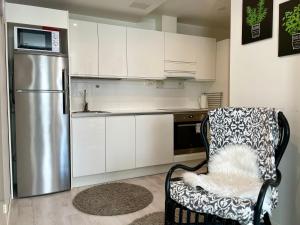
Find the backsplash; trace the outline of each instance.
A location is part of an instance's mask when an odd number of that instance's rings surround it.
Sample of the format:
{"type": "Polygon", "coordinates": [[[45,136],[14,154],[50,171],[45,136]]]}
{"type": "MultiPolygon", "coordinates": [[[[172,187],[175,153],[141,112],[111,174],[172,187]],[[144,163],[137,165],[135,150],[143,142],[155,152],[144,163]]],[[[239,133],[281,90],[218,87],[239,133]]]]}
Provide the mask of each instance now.
{"type": "Polygon", "coordinates": [[[107,80],[87,79],[74,79],[73,77],[71,84],[71,107],[72,111],[79,111],[83,109],[83,91],[87,89],[87,102],[88,100],[90,110],[120,110],[135,109],[139,110],[163,108],[178,108],[182,107],[199,108],[198,97],[207,90],[209,83],[190,82],[186,82],[178,80],[153,81],[151,80],[107,80]]]}

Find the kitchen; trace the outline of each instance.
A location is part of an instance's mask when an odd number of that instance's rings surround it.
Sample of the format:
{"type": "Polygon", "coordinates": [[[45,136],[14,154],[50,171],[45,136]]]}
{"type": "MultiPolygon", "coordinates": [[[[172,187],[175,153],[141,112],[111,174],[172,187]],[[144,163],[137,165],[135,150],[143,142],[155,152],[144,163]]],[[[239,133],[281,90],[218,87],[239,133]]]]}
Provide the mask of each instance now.
{"type": "MultiPolygon", "coordinates": [[[[189,224],[188,220],[195,219],[195,224],[229,224],[227,219],[244,212],[249,224],[300,225],[299,202],[300,129],[299,122],[299,55],[300,51],[298,18],[300,7],[299,1],[289,0],[245,0],[239,1],[219,0],[54,0],[0,0],[0,220],[0,224],[11,225],[95,225],[138,225],[189,224]],[[193,176],[206,177],[205,149],[213,153],[213,147],[207,143],[222,134],[231,135],[234,128],[237,135],[250,136],[249,145],[260,140],[258,132],[239,132],[254,126],[240,126],[237,119],[225,114],[232,109],[240,119],[248,109],[272,108],[272,116],[253,116],[258,121],[271,118],[270,122],[279,126],[281,148],[276,148],[275,156],[260,162],[276,164],[276,168],[271,166],[271,180],[265,180],[256,201],[247,199],[246,204],[222,198],[217,198],[221,204],[210,204],[205,188],[182,182],[182,172],[178,171],[171,177],[176,168],[195,171],[201,167],[193,176]],[[280,189],[272,188],[272,207],[278,206],[271,214],[265,212],[262,224],[260,212],[269,186],[278,185],[281,179],[280,189]],[[221,112],[217,123],[213,126],[210,119],[215,119],[213,112],[221,112]],[[207,210],[219,210],[217,217],[207,210]],[[224,204],[229,202],[230,209],[223,210],[224,204]],[[219,132],[212,132],[220,122],[219,132]],[[231,106],[227,108],[211,109],[221,106],[231,106]]],[[[241,166],[248,166],[250,161],[246,154],[240,154],[236,161],[247,158],[241,166]]],[[[221,185],[215,185],[223,192],[227,179],[222,178],[221,185]]],[[[273,145],[276,140],[272,133],[268,138],[273,145]]],[[[261,134],[269,134],[275,130],[267,128],[261,134]]],[[[220,163],[228,162],[223,158],[220,163]]]]}
{"type": "MultiPolygon", "coordinates": [[[[164,172],[173,162],[191,161],[206,158],[200,136],[199,125],[205,116],[208,105],[202,99],[203,109],[200,109],[200,96],[206,92],[209,93],[216,79],[216,60],[227,60],[216,56],[218,52],[216,39],[175,33],[177,26],[176,17],[162,16],[162,27],[169,25],[166,29],[171,29],[173,33],[163,31],[149,30],[71,19],[69,21],[69,42],[66,37],[66,30],[43,31],[38,29],[23,28],[19,23],[26,23],[23,18],[13,17],[13,12],[32,10],[34,12],[40,8],[7,3],[7,11],[9,24],[8,33],[14,33],[14,46],[9,44],[9,48],[16,49],[16,44],[21,51],[20,54],[13,50],[14,54],[14,87],[17,93],[23,91],[24,70],[17,65],[26,65],[26,50],[40,47],[35,43],[29,43],[39,38],[28,39],[37,32],[41,35],[61,36],[51,41],[60,40],[55,46],[61,45],[60,54],[67,55],[67,47],[69,43],[70,69],[65,62],[59,70],[61,62],[57,61],[58,71],[62,69],[63,77],[62,81],[59,72],[56,83],[63,83],[54,89],[64,90],[63,105],[65,115],[70,109],[70,156],[67,152],[68,144],[64,143],[64,158],[56,158],[60,161],[71,159],[71,186],[76,187],[127,178],[164,172]],[[176,154],[175,148],[187,149],[187,154],[176,154]],[[68,85],[70,84],[70,105],[68,101],[68,85]],[[197,144],[193,139],[199,137],[197,144]]],[[[17,108],[17,106],[27,100],[16,97],[16,154],[18,159],[18,147],[29,145],[23,137],[31,128],[32,121],[25,125],[22,120],[31,121],[32,112],[17,108]],[[27,114],[27,119],[23,118],[27,114]]],[[[66,180],[61,189],[57,188],[45,192],[38,187],[24,186],[25,192],[21,191],[21,179],[26,183],[29,178],[26,171],[24,175],[20,175],[14,183],[18,188],[14,191],[18,197],[24,197],[49,193],[67,189],[70,185],[66,180]]],[[[16,160],[16,173],[21,174],[27,166],[23,164],[34,157],[22,150],[19,155],[23,160],[16,160]]],[[[30,90],[46,90],[53,87],[42,86],[44,81],[35,80],[36,73],[28,82],[30,90]]],[[[47,9],[48,16],[57,13],[68,22],[67,13],[63,11],[47,9]]],[[[43,71],[43,59],[31,55],[36,61],[37,71],[43,71]]],[[[32,164],[30,171],[40,162],[37,158],[32,164]]],[[[62,20],[52,21],[51,27],[55,27],[54,22],[62,24],[62,20]]],[[[220,91],[227,91],[229,86],[222,86],[220,91]]],[[[61,174],[53,174],[54,178],[60,179],[61,174]]],[[[56,171],[50,163],[47,169],[56,171]]],[[[40,132],[45,128],[41,125],[40,129],[32,132],[40,132]]],[[[226,76],[224,69],[219,76],[226,76]]],[[[226,51],[226,47],[221,46],[220,50],[226,51]]],[[[51,51],[56,53],[60,48],[56,48],[51,51]]],[[[218,96],[221,107],[222,96],[218,96]]],[[[37,149],[46,144],[41,142],[37,149]]],[[[46,173],[41,170],[40,178],[46,173]]],[[[36,102],[36,107],[43,103],[36,102]]],[[[56,127],[47,127],[51,130],[56,127]]],[[[36,178],[32,177],[33,184],[36,178]]]]}
{"type": "MultiPolygon", "coordinates": [[[[10,108],[12,150],[10,159],[12,167],[11,186],[12,198],[18,198],[42,195],[103,183],[164,173],[175,163],[194,164],[205,158],[204,146],[200,136],[200,125],[207,113],[208,108],[229,106],[229,28],[212,28],[178,22],[177,16],[158,15],[146,17],[137,22],[78,14],[62,10],[11,3],[5,3],[8,43],[7,47],[10,95],[10,108]],[[23,98],[17,97],[29,93],[36,96],[48,92],[53,96],[57,93],[62,96],[47,103],[38,97],[23,98]],[[30,139],[24,137],[29,133],[29,137],[46,130],[57,135],[49,138],[45,132],[41,139],[49,142],[40,141],[33,144],[30,139]],[[59,152],[54,152],[44,146],[59,145],[59,152]],[[45,80],[39,80],[39,74],[43,74],[45,80]],[[37,154],[40,149],[45,152],[41,155],[37,154]],[[41,37],[47,40],[39,42],[41,37]],[[49,162],[49,157],[55,160],[49,162]],[[50,176],[53,182],[49,184],[50,176]],[[48,124],[49,119],[53,124],[48,124]]],[[[227,18],[228,5],[219,5],[216,10],[227,18]]]]}

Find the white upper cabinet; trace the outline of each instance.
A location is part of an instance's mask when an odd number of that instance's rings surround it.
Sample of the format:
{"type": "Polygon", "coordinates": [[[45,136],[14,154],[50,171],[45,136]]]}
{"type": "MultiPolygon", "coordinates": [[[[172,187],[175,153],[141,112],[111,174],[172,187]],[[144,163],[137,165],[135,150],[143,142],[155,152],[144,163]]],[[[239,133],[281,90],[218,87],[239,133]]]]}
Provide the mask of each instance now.
{"type": "Polygon", "coordinates": [[[111,117],[106,117],[106,172],[110,172],[117,171],[126,170],[135,168],[135,116],[113,116],[111,117]]]}
{"type": "Polygon", "coordinates": [[[72,155],[73,163],[72,161],[73,173],[73,177],[76,177],[92,175],[103,173],[105,172],[105,117],[84,117],[80,118],[72,118],[72,155]]]}
{"type": "Polygon", "coordinates": [[[179,34],[173,33],[165,33],[165,73],[167,77],[177,77],[175,76],[194,78],[197,80],[214,80],[215,78],[216,39],[196,36],[179,34]]]}
{"type": "Polygon", "coordinates": [[[158,79],[164,79],[164,33],[162,32],[151,30],[146,30],[131,28],[127,28],[127,57],[128,73],[128,77],[135,78],[158,79]]]}
{"type": "Polygon", "coordinates": [[[5,22],[24,24],[28,25],[45,26],[68,29],[69,14],[68,11],[62,10],[52,9],[43,7],[39,7],[27,5],[10,3],[1,0],[1,10],[3,9],[2,6],[3,2],[5,2],[5,22]]]}
{"type": "Polygon", "coordinates": [[[102,24],[98,24],[99,48],[99,76],[104,77],[127,77],[127,70],[126,47],[126,27],[102,24]]]}
{"type": "Polygon", "coordinates": [[[173,132],[173,115],[169,114],[164,115],[144,115],[136,116],[136,167],[142,167],[158,165],[172,163],[174,158],[173,137],[174,136],[173,132]]]}
{"type": "Polygon", "coordinates": [[[210,38],[188,35],[133,28],[124,27],[77,20],[70,20],[69,30],[70,42],[70,74],[73,76],[80,76],[110,78],[154,79],[164,79],[168,77],[177,77],[194,78],[197,80],[215,80],[216,48],[216,39],[210,38]]]}
{"type": "Polygon", "coordinates": [[[216,46],[216,39],[212,38],[198,37],[199,41],[197,47],[196,46],[197,52],[196,58],[197,62],[197,69],[195,79],[198,80],[215,80],[216,78],[216,55],[217,51],[216,46]]]}
{"type": "Polygon", "coordinates": [[[181,34],[173,33],[167,33],[166,31],[165,36],[165,60],[167,61],[184,62],[189,63],[196,62],[196,51],[195,47],[197,44],[197,37],[195,36],[181,34]]]}
{"type": "Polygon", "coordinates": [[[164,69],[167,77],[185,77],[194,78],[196,73],[196,65],[197,61],[196,52],[195,46],[197,45],[197,40],[198,40],[196,36],[187,35],[172,33],[165,33],[165,65],[164,69]]]}
{"type": "Polygon", "coordinates": [[[70,39],[70,50],[69,48],[70,56],[70,75],[89,76],[98,76],[98,40],[97,23],[90,22],[77,20],[70,20],[70,26],[69,30],[70,36],[69,41],[70,39]]]}

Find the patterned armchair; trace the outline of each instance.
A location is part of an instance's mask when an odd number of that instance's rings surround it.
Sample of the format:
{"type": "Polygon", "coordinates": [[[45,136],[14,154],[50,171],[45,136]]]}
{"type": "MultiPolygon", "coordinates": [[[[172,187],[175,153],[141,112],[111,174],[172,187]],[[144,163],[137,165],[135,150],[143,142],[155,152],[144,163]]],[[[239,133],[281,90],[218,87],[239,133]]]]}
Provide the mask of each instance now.
{"type": "Polygon", "coordinates": [[[185,224],[214,225],[232,224],[237,225],[271,225],[268,212],[263,210],[263,203],[268,189],[271,188],[271,196],[272,208],[276,208],[278,201],[278,186],[281,180],[281,175],[278,166],[287,146],[289,139],[289,125],[283,113],[269,108],[220,108],[209,112],[208,116],[202,123],[201,129],[206,148],[207,159],[196,166],[192,168],[182,165],[175,165],[168,172],[165,185],[166,198],[165,203],[165,225],[185,224]],[[178,169],[189,171],[197,171],[209,162],[209,157],[215,155],[221,148],[229,144],[245,144],[251,147],[257,154],[258,165],[263,183],[256,203],[249,199],[236,197],[223,197],[207,191],[201,188],[195,189],[187,185],[179,178],[172,178],[173,172],[178,169]],[[212,140],[208,144],[207,135],[208,123],[212,140]]]}

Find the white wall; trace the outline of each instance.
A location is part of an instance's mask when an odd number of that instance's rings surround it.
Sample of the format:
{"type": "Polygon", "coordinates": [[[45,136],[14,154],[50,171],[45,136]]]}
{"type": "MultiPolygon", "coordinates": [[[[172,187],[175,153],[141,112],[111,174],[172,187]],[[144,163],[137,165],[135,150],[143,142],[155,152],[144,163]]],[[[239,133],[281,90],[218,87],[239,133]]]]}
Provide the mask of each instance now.
{"type": "MultiPolygon", "coordinates": [[[[1,86],[1,90],[0,107],[0,149],[0,202],[4,200],[3,179],[3,151],[5,151],[5,150],[2,139],[2,132],[4,125],[2,127],[2,114],[3,110],[2,109],[4,105],[2,105],[2,103],[5,97],[3,99],[2,96],[2,86],[3,88],[2,82],[1,83],[0,81],[1,86]]],[[[5,60],[4,56],[5,52],[4,43],[4,29],[2,21],[2,17],[1,16],[0,27],[0,76],[1,82],[2,80],[2,78],[5,74],[5,60]]]]}
{"type": "MultiPolygon", "coordinates": [[[[9,203],[10,199],[10,171],[9,166],[10,168],[9,161],[9,135],[8,118],[8,114],[7,81],[6,67],[5,46],[5,30],[4,21],[3,17],[0,17],[0,161],[1,159],[0,168],[0,183],[1,189],[0,187],[1,193],[0,200],[7,204],[9,203]]],[[[0,210],[0,214],[3,212],[0,210]]]]}
{"type": "MultiPolygon", "coordinates": [[[[70,18],[73,19],[83,20],[107,24],[132,27],[145,29],[156,30],[161,30],[161,16],[149,16],[145,18],[138,22],[131,22],[119,20],[105,18],[88,16],[76,14],[70,14],[70,18]]],[[[227,39],[230,37],[230,28],[223,28],[209,27],[193,25],[180,23],[177,23],[177,33],[200,36],[216,38],[217,41],[227,39]]]]}
{"type": "MultiPolygon", "coordinates": [[[[5,3],[1,0],[0,0],[0,20],[1,18],[0,25],[0,76],[3,72],[3,68],[2,70],[4,60],[3,59],[3,50],[4,52],[3,45],[3,37],[4,39],[3,25],[2,20],[3,22],[4,4],[5,3]]],[[[1,113],[0,116],[0,202],[3,201],[3,175],[3,162],[2,151],[3,153],[2,146],[2,140],[1,136],[2,132],[1,131],[2,126],[1,121],[1,113]]],[[[1,97],[0,99],[0,109],[1,107],[1,97]]]]}
{"type": "Polygon", "coordinates": [[[121,80],[113,80],[77,79],[72,81],[72,91],[71,89],[72,97],[72,110],[75,111],[82,110],[83,104],[83,90],[87,89],[87,99],[91,110],[112,110],[135,109],[150,109],[167,108],[190,107],[199,108],[198,101],[198,97],[207,90],[208,83],[190,82],[184,82],[184,88],[181,88],[178,84],[179,81],[164,81],[165,85],[164,88],[157,88],[155,81],[121,80]],[[99,84],[99,88],[95,87],[99,84]]]}
{"type": "MultiPolygon", "coordinates": [[[[3,180],[3,158],[2,153],[3,155],[3,149],[2,138],[0,138],[0,201],[1,203],[4,199],[4,194],[3,187],[4,189],[3,180]]],[[[1,123],[2,121],[0,120],[0,127],[2,127],[2,123],[1,123]]],[[[2,132],[0,128],[0,136],[2,136],[2,132]]],[[[1,105],[1,100],[0,103],[1,105]]]]}
{"type": "Polygon", "coordinates": [[[88,21],[99,23],[109,24],[114,25],[122,26],[126,26],[138,28],[148,29],[152,30],[156,30],[159,25],[160,19],[159,18],[155,16],[147,17],[138,22],[133,22],[120,20],[107,18],[97,17],[88,16],[84,15],[76,14],[69,14],[70,19],[74,19],[88,21]]]}
{"type": "Polygon", "coordinates": [[[217,39],[217,41],[218,41],[230,38],[230,29],[228,28],[208,27],[204,26],[200,26],[188,24],[178,23],[177,26],[177,33],[192,35],[207,37],[212,37],[217,39]]]}
{"type": "Polygon", "coordinates": [[[0,16],[0,204],[0,224],[7,224],[7,215],[3,215],[2,204],[6,204],[7,207],[10,202],[10,185],[9,154],[8,119],[7,91],[6,84],[7,86],[6,77],[6,70],[5,47],[5,30],[3,17],[0,16]]]}
{"type": "Polygon", "coordinates": [[[231,46],[230,101],[232,106],[266,106],[275,107],[281,109],[288,118],[291,128],[291,139],[287,150],[283,158],[280,166],[283,176],[282,183],[280,187],[279,206],[275,211],[272,218],[275,225],[295,225],[300,224],[300,215],[299,211],[300,205],[300,100],[300,55],[287,56],[281,58],[277,57],[278,43],[278,37],[279,3],[286,1],[284,0],[274,1],[273,34],[273,38],[246,45],[241,45],[242,27],[242,1],[233,0],[231,3],[231,46]]]}

